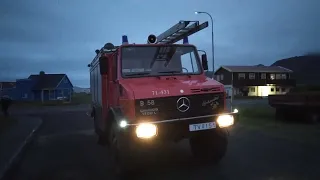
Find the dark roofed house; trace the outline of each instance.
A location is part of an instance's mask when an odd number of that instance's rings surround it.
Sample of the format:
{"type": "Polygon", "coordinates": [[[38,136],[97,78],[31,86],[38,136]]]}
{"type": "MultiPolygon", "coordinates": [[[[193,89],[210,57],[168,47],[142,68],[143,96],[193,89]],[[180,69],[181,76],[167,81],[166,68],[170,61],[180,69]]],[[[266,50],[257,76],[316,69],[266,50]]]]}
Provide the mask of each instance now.
{"type": "Polygon", "coordinates": [[[231,96],[233,88],[233,94],[236,95],[240,94],[247,96],[267,96],[271,94],[283,94],[289,91],[290,88],[295,86],[295,80],[291,78],[292,70],[279,66],[268,66],[259,65],[255,66],[221,66],[215,73],[215,79],[225,85],[226,91],[231,96]]]}
{"type": "Polygon", "coordinates": [[[70,100],[73,92],[73,86],[71,82],[66,74],[46,74],[44,72],[35,75],[31,75],[26,79],[20,79],[16,81],[15,99],[23,101],[45,101],[56,100],[61,99],[70,100]]]}

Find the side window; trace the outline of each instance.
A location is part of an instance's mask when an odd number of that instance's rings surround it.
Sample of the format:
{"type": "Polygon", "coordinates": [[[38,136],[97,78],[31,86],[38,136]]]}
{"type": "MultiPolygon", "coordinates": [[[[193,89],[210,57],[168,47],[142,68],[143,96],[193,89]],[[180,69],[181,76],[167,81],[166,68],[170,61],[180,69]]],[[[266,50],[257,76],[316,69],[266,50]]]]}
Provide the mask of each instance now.
{"type": "Polygon", "coordinates": [[[95,102],[98,102],[98,78],[99,68],[97,65],[94,70],[94,74],[95,78],[94,80],[95,92],[95,102]]]}
{"type": "Polygon", "coordinates": [[[181,62],[183,69],[181,70],[185,73],[196,73],[200,72],[199,68],[199,64],[198,66],[197,63],[196,58],[194,52],[190,52],[192,53],[188,53],[181,55],[181,62]]]}
{"type": "Polygon", "coordinates": [[[255,73],[249,73],[249,79],[255,79],[255,73]]]}
{"type": "Polygon", "coordinates": [[[287,75],[285,74],[281,74],[282,79],[287,79],[287,75]]]}
{"type": "Polygon", "coordinates": [[[100,64],[99,64],[96,69],[97,69],[97,74],[96,72],[97,78],[96,86],[97,88],[97,102],[99,102],[99,104],[102,104],[102,100],[101,89],[101,82],[100,67],[99,68],[100,64]]]}
{"type": "Polygon", "coordinates": [[[238,79],[245,79],[245,73],[239,73],[238,75],[238,79]]]}
{"type": "Polygon", "coordinates": [[[113,56],[112,67],[113,75],[112,79],[113,77],[113,80],[116,80],[117,78],[117,70],[118,72],[117,65],[118,59],[116,58],[118,58],[117,54],[113,56]]]}
{"type": "Polygon", "coordinates": [[[266,73],[261,73],[261,79],[266,79],[266,73]]]}
{"type": "Polygon", "coordinates": [[[270,79],[273,80],[275,79],[275,74],[270,74],[270,79]]]}

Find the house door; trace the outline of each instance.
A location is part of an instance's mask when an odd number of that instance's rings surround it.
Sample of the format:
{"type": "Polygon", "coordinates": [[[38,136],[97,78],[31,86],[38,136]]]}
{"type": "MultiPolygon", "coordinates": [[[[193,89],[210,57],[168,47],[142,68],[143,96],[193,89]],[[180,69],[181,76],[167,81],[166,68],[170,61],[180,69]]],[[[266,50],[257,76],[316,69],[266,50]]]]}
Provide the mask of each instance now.
{"type": "Polygon", "coordinates": [[[260,86],[258,87],[259,93],[259,95],[263,97],[265,97],[269,95],[270,91],[270,86],[260,86]]]}
{"type": "Polygon", "coordinates": [[[55,98],[55,91],[53,90],[49,90],[49,100],[54,100],[55,98]]]}

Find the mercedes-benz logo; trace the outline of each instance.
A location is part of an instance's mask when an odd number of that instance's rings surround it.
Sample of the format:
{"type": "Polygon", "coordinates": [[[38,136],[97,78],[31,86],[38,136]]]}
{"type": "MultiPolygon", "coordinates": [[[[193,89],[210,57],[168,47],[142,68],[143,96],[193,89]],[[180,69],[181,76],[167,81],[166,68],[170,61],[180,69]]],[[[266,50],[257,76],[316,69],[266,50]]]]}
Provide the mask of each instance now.
{"type": "Polygon", "coordinates": [[[177,101],[177,109],[181,112],[185,112],[189,110],[190,106],[190,100],[186,97],[180,97],[177,101]]]}

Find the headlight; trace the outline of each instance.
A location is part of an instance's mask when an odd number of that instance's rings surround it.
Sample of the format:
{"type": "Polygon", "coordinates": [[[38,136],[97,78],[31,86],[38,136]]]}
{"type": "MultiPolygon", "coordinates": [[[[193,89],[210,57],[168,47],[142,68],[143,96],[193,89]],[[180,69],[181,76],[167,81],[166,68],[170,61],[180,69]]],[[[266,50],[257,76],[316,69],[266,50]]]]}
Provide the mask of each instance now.
{"type": "Polygon", "coordinates": [[[217,120],[217,122],[220,128],[226,127],[230,126],[234,124],[234,117],[231,115],[220,115],[217,120]]]}
{"type": "Polygon", "coordinates": [[[143,124],[139,124],[136,128],[136,134],[138,138],[141,138],[146,139],[151,138],[157,134],[157,126],[153,124],[149,123],[141,123],[143,124]]]}

